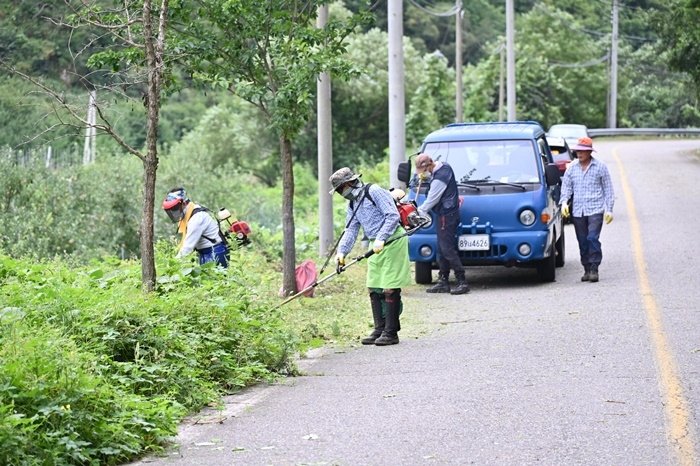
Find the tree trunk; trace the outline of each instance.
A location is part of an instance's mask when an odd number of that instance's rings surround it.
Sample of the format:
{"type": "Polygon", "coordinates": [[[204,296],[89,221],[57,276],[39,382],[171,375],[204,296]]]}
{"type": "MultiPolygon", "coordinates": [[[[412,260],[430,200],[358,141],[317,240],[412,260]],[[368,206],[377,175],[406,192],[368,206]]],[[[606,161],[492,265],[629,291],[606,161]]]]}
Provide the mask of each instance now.
{"type": "MultiPolygon", "coordinates": [[[[156,174],[158,162],[157,154],[149,146],[148,153],[143,163],[144,171],[143,179],[142,206],[142,210],[140,230],[140,244],[142,268],[142,289],[147,292],[155,290],[156,278],[154,243],[154,211],[156,174]]],[[[147,137],[150,139],[151,135],[147,137]]]]}
{"type": "MultiPolygon", "coordinates": [[[[158,161],[157,145],[158,139],[159,110],[162,69],[162,59],[157,52],[162,49],[162,44],[156,44],[157,39],[153,35],[153,27],[151,19],[151,0],[145,0],[143,7],[143,22],[145,53],[148,72],[148,81],[147,98],[145,104],[147,108],[147,131],[146,140],[147,152],[143,162],[144,169],[143,184],[142,218],[140,229],[140,242],[142,269],[142,287],[144,291],[149,292],[155,290],[156,278],[154,243],[154,219],[155,186],[158,161]]],[[[165,24],[160,24],[160,29],[163,30],[165,24]]],[[[163,36],[158,38],[163,41],[163,36]]],[[[165,0],[164,6],[168,4],[165,0]]]]}
{"type": "Polygon", "coordinates": [[[294,187],[294,181],[291,143],[290,139],[283,136],[280,139],[280,144],[282,168],[283,186],[282,217],[283,233],[283,288],[285,296],[288,296],[297,293],[295,271],[296,264],[295,253],[295,231],[293,207],[294,187]]]}

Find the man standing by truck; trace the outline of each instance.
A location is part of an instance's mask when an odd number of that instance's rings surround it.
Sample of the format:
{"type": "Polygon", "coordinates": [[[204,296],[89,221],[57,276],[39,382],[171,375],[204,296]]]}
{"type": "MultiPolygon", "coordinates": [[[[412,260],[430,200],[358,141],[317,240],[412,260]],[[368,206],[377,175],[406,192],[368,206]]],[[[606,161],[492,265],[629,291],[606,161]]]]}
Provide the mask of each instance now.
{"type": "Polygon", "coordinates": [[[437,228],[437,259],[439,267],[439,277],[437,283],[425,291],[429,293],[450,293],[455,295],[469,293],[469,288],[465,276],[465,271],[458,254],[456,235],[458,226],[460,222],[460,202],[456,180],[452,168],[446,163],[433,161],[428,154],[423,153],[417,156],[415,160],[416,173],[422,182],[430,182],[426,198],[418,209],[419,215],[427,217],[427,212],[432,210],[436,216],[437,228]],[[450,288],[449,279],[450,270],[454,271],[457,281],[456,286],[450,288]]]}
{"type": "Polygon", "coordinates": [[[572,149],[578,154],[578,161],[571,164],[565,172],[562,183],[560,202],[563,216],[567,217],[571,214],[579,246],[581,261],[585,271],[580,281],[599,282],[599,266],[602,260],[602,247],[599,239],[603,223],[609,224],[613,220],[614,190],[610,175],[606,165],[602,161],[592,157],[593,148],[591,139],[583,136],[572,149]],[[572,212],[569,212],[568,201],[573,194],[572,212]]]}

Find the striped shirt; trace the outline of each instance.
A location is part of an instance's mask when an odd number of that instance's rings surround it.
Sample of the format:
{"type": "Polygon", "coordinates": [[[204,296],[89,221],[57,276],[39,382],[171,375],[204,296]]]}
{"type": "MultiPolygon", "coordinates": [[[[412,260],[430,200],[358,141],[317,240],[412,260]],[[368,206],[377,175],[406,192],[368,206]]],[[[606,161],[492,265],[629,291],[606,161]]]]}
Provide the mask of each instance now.
{"type": "Polygon", "coordinates": [[[363,191],[359,198],[348,205],[346,220],[347,227],[338,247],[339,252],[346,255],[352,250],[361,226],[369,239],[377,239],[385,241],[396,231],[400,221],[400,217],[394,201],[389,192],[373,184],[363,191]],[[366,198],[366,191],[369,189],[371,200],[366,198]],[[357,212],[352,219],[354,211],[357,212]]]}
{"type": "Polygon", "coordinates": [[[591,160],[585,172],[578,161],[573,162],[566,170],[563,178],[560,201],[561,205],[565,205],[573,194],[573,206],[571,214],[575,217],[589,216],[606,212],[612,213],[614,204],[614,189],[608,169],[605,163],[591,156],[591,160]]]}

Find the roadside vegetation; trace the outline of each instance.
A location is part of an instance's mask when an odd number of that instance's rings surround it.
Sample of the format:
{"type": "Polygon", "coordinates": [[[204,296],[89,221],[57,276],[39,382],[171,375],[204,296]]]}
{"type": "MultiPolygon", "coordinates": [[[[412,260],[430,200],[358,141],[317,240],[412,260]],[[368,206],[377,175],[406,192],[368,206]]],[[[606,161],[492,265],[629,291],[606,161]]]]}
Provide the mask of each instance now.
{"type": "MultiPolygon", "coordinates": [[[[351,345],[368,331],[363,262],[317,287],[313,298],[300,297],[279,308],[282,279],[280,263],[281,239],[274,209],[267,213],[260,204],[268,196],[279,194],[279,187],[268,188],[251,180],[244,182],[232,172],[223,178],[241,185],[237,190],[212,182],[192,185],[192,200],[218,207],[215,193],[226,192],[227,206],[252,224],[252,244],[233,251],[231,266],[226,270],[196,265],[193,258],[177,261],[173,227],[159,209],[161,237],[156,245],[157,287],[152,294],[140,290],[140,266],[137,259],[123,259],[106,253],[121,245],[122,238],[135,235],[136,219],[121,218],[117,212],[138,212],[138,181],[127,182],[128,166],[97,162],[88,168],[8,170],[8,174],[16,177],[17,194],[10,203],[16,210],[0,217],[6,234],[15,235],[15,250],[0,253],[0,464],[118,464],[148,452],[158,452],[176,432],[180,418],[246,386],[298,374],[294,359],[323,344],[351,345]],[[7,222],[16,213],[29,224],[20,229],[21,222],[7,222]],[[20,172],[35,174],[22,179],[20,172]]],[[[299,217],[306,219],[298,234],[300,257],[315,259],[318,271],[323,265],[315,243],[317,227],[311,217],[316,191],[300,189],[299,206],[307,206],[299,217]]],[[[345,202],[337,202],[335,219],[341,229],[345,202]]],[[[314,184],[310,176],[299,176],[300,186],[314,184]]],[[[382,175],[365,171],[368,180],[382,175]]],[[[335,271],[331,262],[322,276],[335,271]]]]}

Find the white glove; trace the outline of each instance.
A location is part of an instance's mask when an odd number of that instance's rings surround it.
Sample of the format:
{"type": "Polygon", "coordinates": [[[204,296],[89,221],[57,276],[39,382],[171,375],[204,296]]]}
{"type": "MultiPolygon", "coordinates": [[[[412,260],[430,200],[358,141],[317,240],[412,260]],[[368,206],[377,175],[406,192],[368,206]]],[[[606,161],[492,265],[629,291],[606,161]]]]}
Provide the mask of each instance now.
{"type": "Polygon", "coordinates": [[[375,239],[373,246],[373,250],[375,254],[378,254],[384,249],[385,241],[375,239]]]}
{"type": "Polygon", "coordinates": [[[613,215],[612,212],[605,212],[604,217],[605,223],[607,224],[611,223],[613,219],[613,215]]]}
{"type": "Polygon", "coordinates": [[[570,213],[569,208],[567,204],[563,204],[561,207],[562,216],[566,218],[567,217],[569,217],[570,213]]]}

